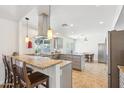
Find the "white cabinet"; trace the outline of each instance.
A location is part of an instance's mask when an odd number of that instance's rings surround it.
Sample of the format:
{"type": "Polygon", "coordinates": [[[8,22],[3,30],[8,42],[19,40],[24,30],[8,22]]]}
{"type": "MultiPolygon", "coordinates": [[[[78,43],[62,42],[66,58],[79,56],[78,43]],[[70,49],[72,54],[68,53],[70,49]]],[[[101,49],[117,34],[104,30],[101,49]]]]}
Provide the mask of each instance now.
{"type": "Polygon", "coordinates": [[[61,83],[60,87],[63,88],[72,88],[72,64],[70,64],[72,63],[68,64],[62,67],[61,69],[62,73],[60,79],[60,85],[61,83]]]}

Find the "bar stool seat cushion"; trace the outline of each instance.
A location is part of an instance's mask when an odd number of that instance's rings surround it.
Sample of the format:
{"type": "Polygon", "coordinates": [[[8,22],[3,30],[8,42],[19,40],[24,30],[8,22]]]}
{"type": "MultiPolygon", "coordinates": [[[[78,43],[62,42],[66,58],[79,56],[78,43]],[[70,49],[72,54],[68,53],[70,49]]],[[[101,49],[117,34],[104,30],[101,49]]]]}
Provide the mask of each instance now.
{"type": "Polygon", "coordinates": [[[45,80],[49,78],[50,77],[42,73],[39,72],[35,72],[30,75],[28,75],[29,79],[31,83],[32,87],[38,85],[36,84],[41,84],[45,81],[47,81],[45,80]]]}

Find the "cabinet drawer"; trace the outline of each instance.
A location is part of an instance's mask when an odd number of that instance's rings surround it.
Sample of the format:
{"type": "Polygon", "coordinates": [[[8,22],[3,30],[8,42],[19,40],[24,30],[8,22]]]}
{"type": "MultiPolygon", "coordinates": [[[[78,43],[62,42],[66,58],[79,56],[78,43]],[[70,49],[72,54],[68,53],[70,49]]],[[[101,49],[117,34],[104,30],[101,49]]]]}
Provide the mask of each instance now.
{"type": "Polygon", "coordinates": [[[72,55],[65,55],[66,58],[72,58],[72,55]]]}
{"type": "Polygon", "coordinates": [[[74,69],[78,69],[81,70],[81,66],[80,65],[72,64],[72,68],[74,69]]]}
{"type": "Polygon", "coordinates": [[[72,64],[77,65],[81,65],[81,62],[80,61],[76,61],[72,60],[72,64]]]}
{"type": "Polygon", "coordinates": [[[74,59],[73,57],[73,61],[78,62],[82,61],[79,59],[74,59]]]}
{"type": "Polygon", "coordinates": [[[61,54],[60,57],[60,59],[65,60],[73,61],[72,60],[72,56],[70,55],[61,54]]]}
{"type": "Polygon", "coordinates": [[[81,57],[79,56],[73,56],[74,59],[81,59],[81,57]]]}

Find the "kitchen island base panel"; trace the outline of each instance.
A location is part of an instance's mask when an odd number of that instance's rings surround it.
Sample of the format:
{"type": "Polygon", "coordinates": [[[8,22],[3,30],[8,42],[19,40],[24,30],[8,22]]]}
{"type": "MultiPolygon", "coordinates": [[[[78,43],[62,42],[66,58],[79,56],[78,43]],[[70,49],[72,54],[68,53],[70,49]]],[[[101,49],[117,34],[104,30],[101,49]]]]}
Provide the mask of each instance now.
{"type": "Polygon", "coordinates": [[[60,65],[58,64],[59,65],[52,66],[48,68],[43,70],[36,67],[29,66],[31,67],[35,70],[33,71],[38,71],[45,74],[49,76],[49,87],[52,88],[60,88],[60,74],[61,70],[60,69],[60,65]]]}
{"type": "Polygon", "coordinates": [[[61,72],[61,77],[60,81],[61,85],[60,83],[61,88],[72,88],[72,64],[71,63],[67,65],[66,65],[61,68],[62,74],[61,72]]]}
{"type": "Polygon", "coordinates": [[[76,55],[72,54],[59,54],[59,59],[62,60],[72,61],[72,67],[73,69],[81,71],[84,70],[85,66],[85,62],[84,55],[80,55],[76,54],[78,55],[74,54],[76,55]]]}

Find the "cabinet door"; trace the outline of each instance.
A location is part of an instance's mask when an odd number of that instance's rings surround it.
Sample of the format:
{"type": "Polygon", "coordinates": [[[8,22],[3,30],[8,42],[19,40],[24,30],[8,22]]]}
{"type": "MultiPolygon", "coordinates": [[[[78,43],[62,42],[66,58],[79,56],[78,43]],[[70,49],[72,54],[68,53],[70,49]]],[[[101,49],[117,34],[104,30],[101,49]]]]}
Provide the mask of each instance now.
{"type": "Polygon", "coordinates": [[[62,49],[63,47],[63,39],[58,37],[54,38],[54,48],[57,49],[62,49]]]}
{"type": "Polygon", "coordinates": [[[72,66],[74,69],[81,70],[81,57],[79,56],[73,56],[72,65],[74,66],[72,66]]]}
{"type": "Polygon", "coordinates": [[[61,81],[60,82],[61,85],[59,86],[62,88],[72,88],[72,65],[70,64],[67,65],[61,68],[62,72],[62,74],[60,78],[61,81]]]}

